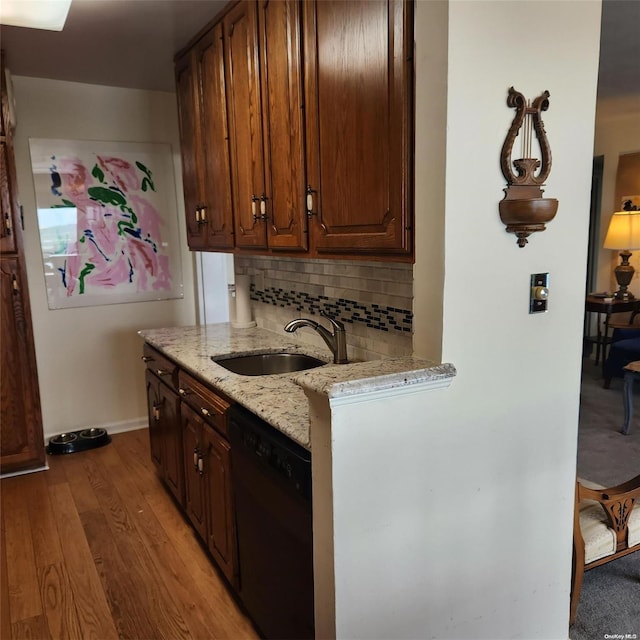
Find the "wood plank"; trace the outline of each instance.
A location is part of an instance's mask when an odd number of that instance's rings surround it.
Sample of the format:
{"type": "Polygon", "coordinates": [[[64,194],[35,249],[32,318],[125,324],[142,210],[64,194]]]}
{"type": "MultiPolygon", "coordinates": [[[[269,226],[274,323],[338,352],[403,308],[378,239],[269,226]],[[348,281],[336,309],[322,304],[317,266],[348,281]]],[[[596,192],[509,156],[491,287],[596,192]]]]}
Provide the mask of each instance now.
{"type": "Polygon", "coordinates": [[[65,473],[79,514],[100,508],[97,500],[87,473],[85,465],[85,461],[89,451],[65,455],[65,473]]]}
{"type": "Polygon", "coordinates": [[[28,503],[22,490],[28,480],[28,476],[18,476],[2,480],[2,508],[5,515],[5,551],[7,559],[7,570],[10,618],[12,623],[42,615],[42,610],[33,547],[30,523],[28,513],[28,503]]]}
{"type": "Polygon", "coordinates": [[[103,511],[97,510],[83,513],[81,517],[83,524],[113,617],[114,622],[120,636],[124,638],[149,638],[162,637],[149,610],[149,585],[144,583],[147,576],[141,576],[138,563],[128,564],[122,556],[122,535],[117,538],[113,535],[103,511]]]}
{"type": "Polygon", "coordinates": [[[65,556],[69,579],[73,594],[83,639],[107,640],[118,636],[93,558],[69,486],[65,484],[58,484],[48,488],[55,515],[63,552],[65,556]]]}
{"type": "Polygon", "coordinates": [[[32,534],[35,562],[37,568],[64,562],[62,551],[55,519],[49,498],[47,477],[45,473],[35,473],[26,478],[23,495],[28,507],[29,520],[32,534]]]}
{"type": "Polygon", "coordinates": [[[94,489],[103,509],[109,527],[118,545],[118,549],[124,560],[129,571],[138,573],[142,591],[146,596],[150,616],[167,637],[175,638],[200,637],[211,637],[207,625],[197,625],[197,617],[192,618],[192,629],[185,623],[175,589],[167,587],[157,570],[158,565],[164,563],[153,550],[148,549],[133,522],[133,518],[138,511],[144,511],[145,507],[131,498],[130,487],[124,482],[124,490],[120,493],[112,483],[126,475],[111,472],[105,465],[110,463],[111,469],[122,468],[122,462],[115,448],[105,448],[96,453],[93,481],[98,482],[94,489]]]}
{"type": "Polygon", "coordinates": [[[44,613],[46,617],[49,634],[53,640],[82,640],[82,636],[72,589],[64,562],[38,568],[38,576],[44,613]]]}
{"type": "Polygon", "coordinates": [[[45,474],[47,482],[49,486],[67,482],[64,459],[69,456],[52,455],[48,455],[46,461],[49,467],[45,474]]]}
{"type": "MultiPolygon", "coordinates": [[[[246,618],[229,592],[226,584],[217,571],[212,567],[210,559],[197,540],[191,527],[183,518],[164,488],[156,488],[153,493],[166,508],[162,511],[170,516],[166,528],[175,532],[175,539],[180,542],[181,550],[177,549],[167,532],[137,485],[134,477],[127,474],[116,474],[115,460],[104,458],[105,467],[121,494],[133,500],[135,506],[131,509],[136,525],[145,545],[153,550],[151,556],[154,561],[155,569],[164,581],[176,601],[192,613],[186,618],[194,637],[212,637],[257,638],[256,634],[250,621],[246,618]],[[197,616],[206,631],[194,629],[193,616],[197,616]]],[[[121,457],[125,458],[130,452],[120,449],[121,457]]],[[[120,442],[114,441],[117,449],[120,442]]]]}
{"type": "Polygon", "coordinates": [[[17,621],[11,625],[11,637],[17,640],[48,640],[52,637],[49,634],[45,617],[41,615],[17,621]]]}

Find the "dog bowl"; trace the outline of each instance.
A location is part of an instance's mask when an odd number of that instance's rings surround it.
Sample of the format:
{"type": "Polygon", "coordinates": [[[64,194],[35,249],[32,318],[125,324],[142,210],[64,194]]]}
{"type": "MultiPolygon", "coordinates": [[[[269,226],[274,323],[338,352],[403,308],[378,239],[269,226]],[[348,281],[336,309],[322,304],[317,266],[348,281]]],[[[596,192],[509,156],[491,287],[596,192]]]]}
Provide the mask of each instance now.
{"type": "Polygon", "coordinates": [[[47,450],[47,454],[54,455],[66,454],[104,446],[111,442],[111,438],[105,429],[101,428],[91,428],[59,434],[50,438],[47,450]]]}

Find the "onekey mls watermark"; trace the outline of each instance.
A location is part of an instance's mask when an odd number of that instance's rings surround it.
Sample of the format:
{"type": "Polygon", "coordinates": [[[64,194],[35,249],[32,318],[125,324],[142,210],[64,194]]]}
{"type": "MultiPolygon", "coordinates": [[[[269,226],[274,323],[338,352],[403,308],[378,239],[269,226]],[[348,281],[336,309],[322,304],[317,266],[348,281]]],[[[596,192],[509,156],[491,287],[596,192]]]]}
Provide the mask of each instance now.
{"type": "Polygon", "coordinates": [[[625,633],[623,634],[604,634],[604,640],[638,640],[638,633],[625,633]]]}

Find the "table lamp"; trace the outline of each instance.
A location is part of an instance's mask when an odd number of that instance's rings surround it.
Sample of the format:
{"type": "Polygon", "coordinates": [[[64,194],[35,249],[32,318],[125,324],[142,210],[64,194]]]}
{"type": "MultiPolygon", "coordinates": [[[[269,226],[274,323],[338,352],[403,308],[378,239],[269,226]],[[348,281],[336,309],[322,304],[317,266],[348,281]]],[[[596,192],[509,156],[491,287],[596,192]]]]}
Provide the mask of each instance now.
{"type": "Polygon", "coordinates": [[[634,300],[633,294],[628,291],[628,287],[633,277],[635,270],[629,262],[631,254],[630,250],[640,249],[640,210],[621,210],[613,213],[608,229],[604,244],[605,249],[620,250],[621,263],[615,269],[615,276],[619,287],[614,296],[617,300],[634,300]]]}

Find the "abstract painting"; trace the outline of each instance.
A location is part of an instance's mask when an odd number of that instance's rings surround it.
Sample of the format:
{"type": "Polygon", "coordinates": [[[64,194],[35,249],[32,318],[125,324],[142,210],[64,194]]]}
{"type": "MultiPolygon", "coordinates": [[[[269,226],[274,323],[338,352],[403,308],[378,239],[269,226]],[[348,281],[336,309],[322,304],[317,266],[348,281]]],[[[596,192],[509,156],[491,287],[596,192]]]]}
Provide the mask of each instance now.
{"type": "Polygon", "coordinates": [[[170,144],[29,139],[38,221],[49,309],[168,299],[183,297],[173,157],[170,144]]]}

